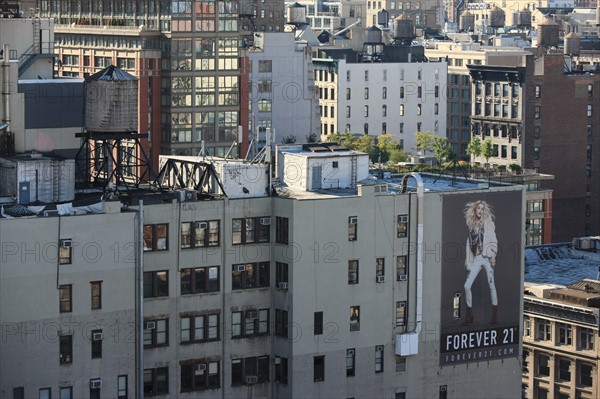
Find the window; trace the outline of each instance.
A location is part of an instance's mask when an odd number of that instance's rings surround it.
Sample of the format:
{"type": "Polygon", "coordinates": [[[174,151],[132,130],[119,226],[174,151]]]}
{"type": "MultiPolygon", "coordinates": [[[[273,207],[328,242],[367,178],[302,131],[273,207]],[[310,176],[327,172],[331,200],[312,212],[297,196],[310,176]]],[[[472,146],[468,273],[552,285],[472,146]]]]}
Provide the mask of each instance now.
{"type": "Polygon", "coordinates": [[[368,117],[369,115],[369,107],[370,106],[366,105],[364,107],[364,117],[368,117]]]}
{"type": "Polygon", "coordinates": [[[259,72],[272,72],[272,61],[270,60],[259,60],[258,64],[259,68],[259,72]]]}
{"type": "Polygon", "coordinates": [[[384,347],[383,345],[379,345],[375,347],[375,371],[376,373],[380,373],[384,371],[384,360],[383,355],[384,347]]]}
{"type": "Polygon", "coordinates": [[[387,87],[383,87],[382,90],[382,99],[387,99],[387,87]]]}
{"type": "Polygon", "coordinates": [[[232,224],[232,243],[235,244],[262,243],[270,241],[270,217],[257,217],[255,218],[249,218],[233,219],[232,224]]]}
{"type": "Polygon", "coordinates": [[[164,346],[168,346],[168,319],[160,319],[156,320],[145,320],[143,339],[145,348],[159,347],[164,346]]]}
{"type": "Polygon", "coordinates": [[[559,357],[556,360],[557,368],[558,380],[565,381],[570,381],[571,379],[570,366],[570,361],[571,360],[559,357]]]}
{"type": "Polygon", "coordinates": [[[68,386],[70,387],[60,387],[59,394],[60,395],[59,398],[62,399],[72,399],[72,387],[68,386]]]}
{"type": "Polygon", "coordinates": [[[232,312],[232,338],[237,338],[267,335],[269,332],[269,325],[270,321],[269,314],[269,309],[261,309],[259,310],[249,310],[232,312]]]}
{"type": "Polygon", "coordinates": [[[62,264],[71,264],[72,262],[72,239],[61,239],[59,243],[59,263],[62,264]]]}
{"type": "Polygon", "coordinates": [[[594,96],[593,95],[593,86],[592,84],[588,84],[587,89],[589,98],[590,97],[594,96]]]}
{"type": "Polygon", "coordinates": [[[169,394],[168,383],[168,367],[162,367],[164,368],[144,369],[144,396],[153,396],[165,394],[169,394]]]}
{"type": "Polygon", "coordinates": [[[396,261],[397,281],[403,281],[407,280],[408,268],[408,259],[407,255],[400,255],[402,256],[397,256],[396,261]]]}
{"type": "Polygon", "coordinates": [[[404,86],[401,86],[400,89],[400,98],[403,99],[405,98],[405,91],[404,86]]]}
{"type": "Polygon", "coordinates": [[[346,100],[351,100],[351,88],[346,88],[346,100]]]}
{"type": "Polygon", "coordinates": [[[396,326],[400,327],[404,327],[406,326],[407,318],[407,310],[406,305],[407,305],[406,301],[397,301],[396,304],[396,326]]]}
{"type": "Polygon", "coordinates": [[[214,246],[220,246],[220,220],[211,220],[211,221],[207,221],[185,222],[181,223],[181,248],[194,248],[214,246]]]}
{"type": "Polygon", "coordinates": [[[66,285],[59,285],[59,307],[60,313],[65,313],[72,312],[72,284],[66,285]]]}
{"type": "Polygon", "coordinates": [[[284,288],[284,286],[279,283],[285,283],[285,286],[287,289],[288,277],[288,264],[286,263],[276,262],[276,281],[277,287],[282,288],[284,288]]]}
{"type": "Polygon", "coordinates": [[[186,392],[220,388],[220,372],[219,374],[220,365],[218,361],[209,361],[205,359],[198,359],[196,360],[189,360],[180,362],[181,378],[181,392],[186,392]]]}
{"type": "Polygon", "coordinates": [[[406,399],[406,392],[396,392],[394,395],[394,399],[406,399]]]}
{"type": "Polygon", "coordinates": [[[537,319],[536,324],[536,340],[542,340],[542,341],[546,340],[546,341],[551,339],[551,333],[550,322],[549,320],[541,319],[537,319]]]}
{"type": "Polygon", "coordinates": [[[259,288],[262,287],[269,287],[270,267],[270,262],[261,262],[257,263],[237,264],[232,266],[232,290],[259,288]]]}
{"type": "Polygon", "coordinates": [[[368,81],[369,79],[369,71],[367,70],[365,70],[364,75],[364,81],[368,81]]]}
{"type": "Polygon", "coordinates": [[[100,395],[101,389],[97,387],[92,386],[93,381],[97,381],[97,379],[92,379],[90,380],[89,399],[100,399],[100,395]]]}
{"type": "Polygon", "coordinates": [[[355,376],[355,349],[347,349],[346,352],[346,375],[349,376],[355,376]]]}
{"type": "Polygon", "coordinates": [[[144,230],[143,234],[144,238],[144,251],[161,251],[168,250],[168,224],[152,224],[150,225],[144,225],[144,230]]]}
{"type": "Polygon", "coordinates": [[[524,316],[524,336],[526,337],[530,337],[531,335],[531,318],[530,320],[529,316],[524,316]]]}
{"type": "Polygon", "coordinates": [[[364,123],[363,132],[366,135],[368,135],[369,129],[369,125],[368,123],[364,123]]]}
{"type": "Polygon", "coordinates": [[[323,312],[321,311],[319,312],[314,312],[314,335],[322,335],[323,333],[323,312]]]}
{"type": "Polygon", "coordinates": [[[360,306],[354,306],[350,307],[350,331],[359,331],[360,329],[360,306]]]}
{"type": "Polygon", "coordinates": [[[315,382],[324,381],[325,379],[325,356],[316,356],[314,357],[313,368],[313,378],[315,382]]]}
{"type": "Polygon", "coordinates": [[[541,87],[538,85],[536,85],[535,88],[535,98],[540,98],[541,94],[541,87]]]}
{"type": "Polygon", "coordinates": [[[550,375],[549,364],[549,356],[544,354],[539,354],[537,355],[538,359],[537,363],[538,367],[537,374],[541,376],[548,376],[550,375]]]}
{"type": "Polygon", "coordinates": [[[399,110],[400,116],[404,116],[404,104],[400,104],[400,112],[399,110]]]}
{"type": "Polygon", "coordinates": [[[209,314],[207,315],[183,316],[180,319],[180,339],[182,344],[215,341],[219,341],[219,322],[220,314],[209,314]]]}
{"type": "Polygon", "coordinates": [[[275,381],[284,384],[288,384],[288,359],[284,357],[275,356],[274,360],[275,364],[275,381]]]}
{"type": "Polygon", "coordinates": [[[348,262],[348,284],[358,284],[359,280],[359,265],[358,260],[351,260],[349,261],[348,262]]]}
{"type": "Polygon", "coordinates": [[[365,100],[369,99],[369,89],[370,88],[366,87],[364,89],[364,98],[365,100]]]}
{"type": "Polygon", "coordinates": [[[348,222],[348,240],[351,241],[356,241],[357,239],[357,232],[358,218],[355,216],[350,216],[348,222]]]}
{"type": "Polygon", "coordinates": [[[447,385],[442,385],[440,386],[439,387],[439,396],[438,394],[439,399],[447,399],[447,385]]]}
{"type": "Polygon", "coordinates": [[[558,333],[558,337],[557,344],[560,345],[572,345],[572,329],[571,325],[566,324],[562,323],[558,323],[557,326],[558,333]]]}
{"type": "Polygon", "coordinates": [[[398,215],[397,220],[397,237],[400,238],[407,237],[408,231],[408,215],[398,215]]]}
{"type": "Polygon", "coordinates": [[[102,283],[101,281],[97,281],[95,282],[91,282],[91,308],[92,310],[101,309],[102,307],[101,285],[102,283]]]}
{"type": "Polygon", "coordinates": [[[288,312],[285,310],[275,309],[275,335],[280,337],[287,338],[288,336],[288,312]]]}
{"type": "Polygon", "coordinates": [[[385,276],[385,258],[376,258],[376,276],[385,276]]]}
{"type": "Polygon", "coordinates": [[[231,386],[249,385],[267,382],[269,381],[269,371],[270,367],[269,362],[269,356],[260,356],[256,357],[252,357],[237,359],[232,359],[232,379],[231,386]]]}
{"type": "Polygon", "coordinates": [[[385,117],[387,116],[387,105],[382,105],[382,116],[385,117]]]}
{"type": "Polygon", "coordinates": [[[144,272],[144,298],[148,298],[161,297],[168,296],[168,271],[155,271],[153,272],[144,272]]]}
{"type": "Polygon", "coordinates": [[[218,292],[220,288],[219,266],[213,266],[211,267],[190,268],[182,269],[181,272],[180,279],[181,295],[202,293],[209,292],[218,292]]]}
{"type": "Polygon", "coordinates": [[[24,391],[24,387],[16,387],[14,388],[13,389],[13,399],[24,399],[25,397],[24,391]]]}
{"type": "Polygon", "coordinates": [[[118,382],[117,387],[118,391],[117,394],[118,394],[117,398],[120,399],[127,399],[128,397],[128,376],[126,375],[121,375],[119,376],[118,377],[118,382]]]}
{"type": "Polygon", "coordinates": [[[459,292],[455,292],[453,298],[453,316],[454,320],[457,320],[461,318],[461,293],[459,292]]]}
{"type": "Polygon", "coordinates": [[[396,359],[396,372],[406,372],[407,368],[407,358],[402,356],[396,356],[395,361],[396,359]]]}
{"type": "Polygon", "coordinates": [[[276,217],[276,243],[288,245],[289,241],[289,222],[288,218],[280,217],[276,217]]]}
{"type": "Polygon", "coordinates": [[[402,121],[400,124],[399,131],[400,133],[404,133],[404,124],[402,121]]]}
{"type": "Polygon", "coordinates": [[[581,327],[579,329],[578,337],[579,341],[578,345],[579,349],[590,350],[594,350],[594,342],[595,338],[594,331],[590,329],[581,327]]]}
{"type": "Polygon", "coordinates": [[[101,329],[91,330],[91,338],[90,336],[91,344],[91,358],[93,359],[98,358],[102,358],[102,344],[103,336],[102,331],[101,329]]]}
{"type": "Polygon", "coordinates": [[[434,115],[438,115],[439,113],[439,105],[440,104],[436,103],[434,105],[434,115]]]}
{"type": "Polygon", "coordinates": [[[72,341],[73,335],[61,335],[59,338],[59,364],[68,364],[72,363],[72,353],[73,347],[72,348],[73,339],[72,341]]]}
{"type": "Polygon", "coordinates": [[[578,385],[585,387],[593,387],[593,365],[588,363],[578,362],[578,369],[579,369],[577,373],[579,377],[578,380],[578,385]]]}
{"type": "Polygon", "coordinates": [[[590,117],[592,116],[592,106],[593,105],[589,104],[587,106],[587,116],[590,117]]]}
{"type": "Polygon", "coordinates": [[[346,118],[350,118],[351,116],[351,106],[346,106],[346,118]]]}
{"type": "Polygon", "coordinates": [[[40,389],[39,390],[39,399],[51,399],[51,388],[42,388],[40,389]]]}
{"type": "Polygon", "coordinates": [[[351,81],[351,72],[352,71],[348,70],[346,72],[346,81],[349,82],[351,81]]]}
{"type": "Polygon", "coordinates": [[[272,110],[272,103],[270,99],[259,99],[258,104],[258,111],[261,112],[271,112],[272,110]]]}

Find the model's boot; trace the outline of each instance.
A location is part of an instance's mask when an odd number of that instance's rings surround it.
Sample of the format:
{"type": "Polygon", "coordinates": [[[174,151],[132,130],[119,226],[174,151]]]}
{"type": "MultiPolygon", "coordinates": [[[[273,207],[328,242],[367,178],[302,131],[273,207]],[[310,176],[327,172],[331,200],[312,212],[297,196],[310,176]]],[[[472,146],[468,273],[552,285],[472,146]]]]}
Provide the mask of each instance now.
{"type": "Polygon", "coordinates": [[[492,308],[492,318],[490,324],[493,325],[497,325],[497,319],[498,307],[497,305],[493,305],[492,308]]]}
{"type": "Polygon", "coordinates": [[[473,311],[471,307],[467,307],[467,309],[465,319],[462,325],[469,325],[473,324],[474,318],[474,316],[473,311]]]}

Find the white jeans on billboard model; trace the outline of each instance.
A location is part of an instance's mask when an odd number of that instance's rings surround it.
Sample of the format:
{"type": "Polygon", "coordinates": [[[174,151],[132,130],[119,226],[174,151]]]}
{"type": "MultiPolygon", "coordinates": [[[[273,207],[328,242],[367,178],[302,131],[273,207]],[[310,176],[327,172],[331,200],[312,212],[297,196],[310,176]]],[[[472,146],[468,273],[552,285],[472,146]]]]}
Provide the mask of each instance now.
{"type": "Polygon", "coordinates": [[[497,306],[498,302],[494,278],[494,271],[488,258],[484,258],[481,254],[476,256],[471,264],[467,265],[467,277],[464,286],[465,292],[465,296],[467,307],[472,308],[472,294],[471,289],[472,285],[482,268],[485,270],[490,291],[491,302],[493,306],[497,306]]]}

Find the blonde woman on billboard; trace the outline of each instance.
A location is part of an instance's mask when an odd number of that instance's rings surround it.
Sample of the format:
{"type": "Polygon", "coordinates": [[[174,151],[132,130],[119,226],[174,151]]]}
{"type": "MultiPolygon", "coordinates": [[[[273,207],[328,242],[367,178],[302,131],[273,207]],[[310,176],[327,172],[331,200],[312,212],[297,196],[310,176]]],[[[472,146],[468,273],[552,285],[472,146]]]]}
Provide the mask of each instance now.
{"type": "Polygon", "coordinates": [[[491,208],[485,201],[480,200],[475,202],[467,203],[464,210],[466,222],[469,231],[466,244],[466,257],[465,264],[467,271],[466,280],[464,284],[467,312],[464,324],[472,324],[474,319],[471,287],[482,268],[485,270],[492,304],[492,316],[491,325],[497,324],[497,307],[498,303],[494,277],[494,271],[498,249],[494,218],[491,208]]]}

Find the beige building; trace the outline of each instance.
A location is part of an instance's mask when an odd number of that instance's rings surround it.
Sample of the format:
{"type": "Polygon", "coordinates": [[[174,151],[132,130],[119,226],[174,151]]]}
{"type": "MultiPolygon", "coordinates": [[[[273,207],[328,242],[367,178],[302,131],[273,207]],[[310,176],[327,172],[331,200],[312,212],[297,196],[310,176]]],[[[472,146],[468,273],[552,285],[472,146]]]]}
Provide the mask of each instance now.
{"type": "MultiPolygon", "coordinates": [[[[325,145],[286,146],[278,149],[278,182],[270,191],[266,165],[216,161],[213,179],[194,180],[192,175],[181,176],[179,191],[153,194],[131,193],[119,202],[103,202],[100,207],[49,206],[37,217],[0,218],[2,245],[0,320],[3,329],[0,396],[48,398],[59,394],[64,398],[139,397],[143,389],[145,396],[189,398],[233,397],[432,397],[479,398],[492,391],[500,397],[519,398],[521,309],[523,223],[525,212],[523,187],[506,185],[479,189],[475,183],[445,181],[412,174],[402,181],[385,181],[369,177],[364,154],[325,145]],[[502,270],[491,287],[482,276],[464,292],[465,266],[476,267],[463,252],[468,234],[463,208],[484,199],[496,217],[496,245],[505,252],[492,256],[502,270]],[[489,306],[498,306],[496,324],[488,325],[489,306]],[[489,303],[490,292],[497,290],[499,306],[489,303]],[[144,199],[143,213],[138,201],[144,199]]],[[[163,165],[202,165],[197,159],[163,159],[163,165]]],[[[24,210],[4,205],[4,213],[9,216],[24,210]]],[[[179,169],[165,167],[165,179],[179,169]]]]}

